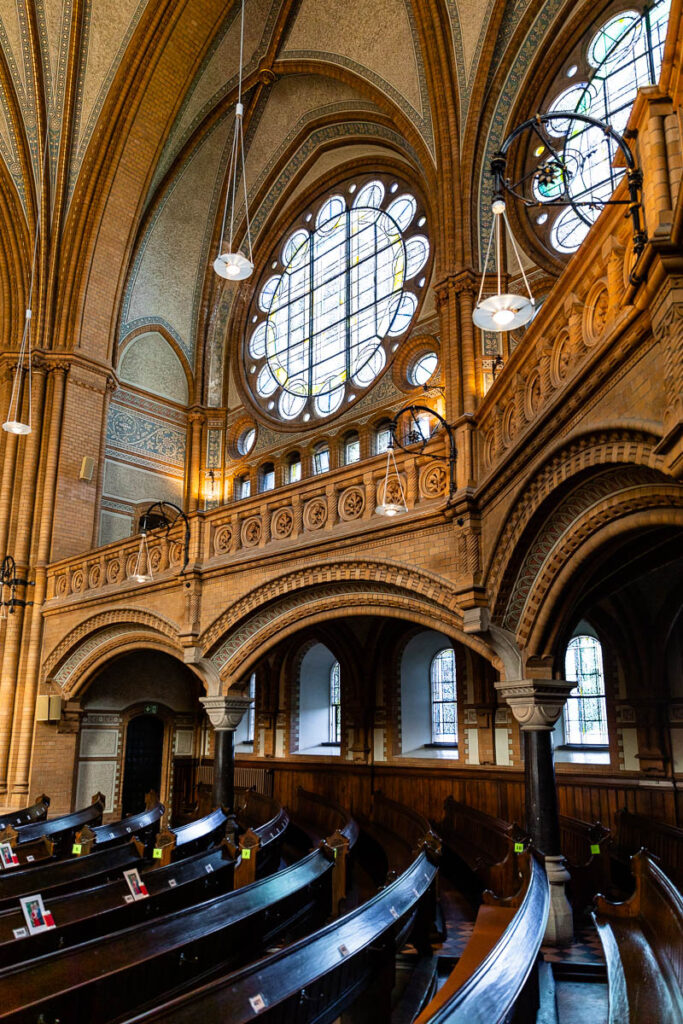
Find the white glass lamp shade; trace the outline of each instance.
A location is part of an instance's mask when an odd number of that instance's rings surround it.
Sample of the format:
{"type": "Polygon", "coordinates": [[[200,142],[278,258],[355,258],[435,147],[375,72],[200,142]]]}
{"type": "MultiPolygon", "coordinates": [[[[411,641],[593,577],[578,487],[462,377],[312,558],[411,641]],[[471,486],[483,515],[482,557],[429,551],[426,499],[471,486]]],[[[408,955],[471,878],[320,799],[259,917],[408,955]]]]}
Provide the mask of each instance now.
{"type": "Polygon", "coordinates": [[[375,510],[376,514],[384,516],[391,517],[407,512],[407,508],[404,504],[392,503],[385,503],[377,506],[375,510]]]}
{"type": "Polygon", "coordinates": [[[141,539],[135,566],[130,578],[133,581],[140,584],[153,581],[154,578],[151,565],[146,533],[144,530],[141,534],[141,539]]]}
{"type": "Polygon", "coordinates": [[[18,435],[28,435],[31,431],[31,426],[16,420],[7,420],[2,425],[2,429],[7,432],[18,435]]]}
{"type": "Polygon", "coordinates": [[[252,262],[241,252],[227,252],[220,255],[216,258],[213,264],[213,268],[218,275],[223,278],[234,281],[247,279],[252,274],[254,267],[252,262]]]}
{"type": "Polygon", "coordinates": [[[513,294],[496,294],[485,299],[478,303],[473,312],[473,320],[476,326],[484,330],[498,332],[509,331],[526,324],[533,318],[535,311],[535,306],[532,300],[527,297],[513,294]]]}

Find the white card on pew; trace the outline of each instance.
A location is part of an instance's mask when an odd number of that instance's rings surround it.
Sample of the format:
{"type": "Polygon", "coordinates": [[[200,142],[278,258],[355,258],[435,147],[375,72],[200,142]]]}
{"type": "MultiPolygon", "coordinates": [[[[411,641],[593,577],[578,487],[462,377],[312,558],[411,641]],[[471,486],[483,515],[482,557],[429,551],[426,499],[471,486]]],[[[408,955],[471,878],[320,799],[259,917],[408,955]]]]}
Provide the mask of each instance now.
{"type": "Polygon", "coordinates": [[[169,879],[168,883],[169,887],[176,887],[177,883],[176,879],[169,879]]]}
{"type": "Polygon", "coordinates": [[[26,860],[28,862],[34,862],[35,858],[33,855],[27,855],[26,860]]]}
{"type": "Polygon", "coordinates": [[[15,939],[19,939],[23,938],[28,937],[29,932],[25,927],[21,927],[13,930],[13,935],[15,939]]]}
{"type": "Polygon", "coordinates": [[[266,1004],[261,994],[257,994],[257,995],[249,998],[250,1006],[254,1012],[259,1012],[266,1008],[266,1004]]]}
{"type": "Polygon", "coordinates": [[[38,893],[20,898],[20,903],[30,934],[37,934],[56,927],[51,912],[44,907],[42,896],[38,893]]]}

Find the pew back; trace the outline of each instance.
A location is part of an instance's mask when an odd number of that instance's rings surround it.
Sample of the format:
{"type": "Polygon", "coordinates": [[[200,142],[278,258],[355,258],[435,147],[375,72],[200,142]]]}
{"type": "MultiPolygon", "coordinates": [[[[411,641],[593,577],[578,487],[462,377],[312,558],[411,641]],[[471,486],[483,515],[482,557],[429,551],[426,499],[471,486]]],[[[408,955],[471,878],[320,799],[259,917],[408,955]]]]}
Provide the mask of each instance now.
{"type": "Polygon", "coordinates": [[[658,858],[667,874],[678,888],[683,888],[683,829],[654,819],[632,813],[623,808],[618,814],[616,844],[619,851],[624,857],[630,857],[642,848],[646,848],[652,854],[658,858]]]}
{"type": "Polygon", "coordinates": [[[17,811],[9,811],[2,815],[0,819],[0,832],[9,826],[15,829],[19,829],[33,823],[46,820],[48,810],[50,803],[50,798],[43,794],[37,798],[31,806],[17,811]]]}

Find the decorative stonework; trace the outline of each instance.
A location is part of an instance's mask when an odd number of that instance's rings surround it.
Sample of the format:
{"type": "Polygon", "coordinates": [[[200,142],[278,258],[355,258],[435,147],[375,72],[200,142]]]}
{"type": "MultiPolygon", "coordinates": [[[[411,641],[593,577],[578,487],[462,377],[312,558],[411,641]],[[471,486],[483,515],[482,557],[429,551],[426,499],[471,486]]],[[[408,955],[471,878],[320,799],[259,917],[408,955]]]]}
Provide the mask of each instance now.
{"type": "Polygon", "coordinates": [[[222,730],[235,731],[239,725],[244,715],[249,709],[251,705],[249,698],[221,696],[199,697],[201,703],[204,707],[213,728],[217,731],[222,730]]]}
{"type": "Polygon", "coordinates": [[[257,546],[261,540],[262,530],[261,518],[256,515],[245,520],[242,525],[241,532],[241,540],[243,546],[249,548],[257,546]]]}
{"type": "Polygon", "coordinates": [[[365,497],[364,492],[360,487],[352,486],[343,491],[339,498],[338,505],[338,512],[339,516],[342,521],[350,521],[358,518],[362,515],[365,505],[365,497]]]}
{"type": "Polygon", "coordinates": [[[553,387],[557,388],[561,386],[568,377],[571,362],[569,336],[566,331],[561,331],[557,337],[553,346],[550,368],[550,376],[553,387]]]}
{"type": "Polygon", "coordinates": [[[597,343],[604,332],[607,322],[609,311],[609,297],[607,289],[603,284],[599,284],[588,300],[585,318],[585,343],[589,347],[597,343]]]}
{"type": "Polygon", "coordinates": [[[271,534],[274,540],[282,540],[288,538],[292,533],[294,522],[294,516],[292,507],[286,507],[278,510],[273,513],[271,521],[271,534]]]}
{"type": "Polygon", "coordinates": [[[121,563],[118,559],[114,559],[108,564],[107,571],[107,583],[117,583],[121,577],[122,571],[121,563]]]}
{"type": "Polygon", "coordinates": [[[548,731],[552,729],[560,715],[570,692],[577,684],[573,681],[550,679],[525,679],[495,682],[495,687],[502,699],[506,701],[523,731],[548,731]]]}
{"type": "Polygon", "coordinates": [[[445,465],[437,464],[425,466],[420,474],[419,483],[420,496],[428,499],[441,497],[446,491],[448,482],[448,472],[445,465]]]}
{"type": "Polygon", "coordinates": [[[307,503],[304,509],[303,521],[306,529],[314,531],[322,528],[326,524],[328,514],[326,502],[322,499],[316,498],[307,503]]]}
{"type": "Polygon", "coordinates": [[[214,553],[217,555],[228,553],[231,549],[233,534],[232,526],[227,524],[218,528],[215,532],[213,540],[214,553]]]}
{"type": "Polygon", "coordinates": [[[525,415],[527,420],[530,421],[534,418],[540,409],[542,397],[542,389],[540,372],[537,370],[532,372],[527,381],[525,391],[525,415]]]}
{"type": "Polygon", "coordinates": [[[398,504],[403,504],[403,496],[406,492],[406,478],[404,474],[400,474],[400,478],[403,489],[403,495],[401,492],[401,486],[394,475],[390,478],[385,489],[383,478],[377,482],[376,491],[376,498],[377,504],[389,503],[398,504]]]}
{"type": "Polygon", "coordinates": [[[511,445],[517,433],[517,411],[513,400],[508,405],[503,415],[503,441],[506,446],[511,445]]]}

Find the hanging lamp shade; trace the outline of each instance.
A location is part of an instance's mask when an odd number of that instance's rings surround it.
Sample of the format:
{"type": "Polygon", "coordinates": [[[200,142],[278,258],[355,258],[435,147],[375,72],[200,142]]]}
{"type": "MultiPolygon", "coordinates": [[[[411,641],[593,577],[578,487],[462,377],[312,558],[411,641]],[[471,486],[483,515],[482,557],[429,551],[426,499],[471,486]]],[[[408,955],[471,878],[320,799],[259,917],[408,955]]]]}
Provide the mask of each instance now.
{"type": "Polygon", "coordinates": [[[504,293],[491,296],[479,302],[473,312],[472,317],[476,326],[488,331],[509,331],[524,325],[533,318],[535,311],[534,301],[528,297],[510,293],[504,293]]]}
{"type": "Polygon", "coordinates": [[[134,569],[130,578],[137,583],[144,583],[153,581],[153,573],[151,564],[146,532],[143,530],[141,534],[140,544],[134,569]]]}
{"type": "Polygon", "coordinates": [[[535,302],[522,264],[520,255],[508,222],[505,203],[501,196],[496,196],[492,204],[493,219],[485,259],[478,299],[472,314],[473,323],[482,330],[502,333],[513,330],[530,322],[534,317],[536,310],[535,302]],[[501,263],[503,252],[501,244],[501,225],[506,229],[528,294],[524,295],[502,292],[501,263]],[[493,295],[482,298],[492,243],[495,237],[496,244],[497,292],[493,295]]]}
{"type": "Polygon", "coordinates": [[[382,502],[376,506],[375,513],[382,516],[391,517],[408,512],[403,486],[396,462],[394,452],[393,437],[387,449],[387,460],[385,476],[382,488],[382,502]]]}
{"type": "Polygon", "coordinates": [[[254,264],[241,251],[233,252],[228,251],[220,255],[214,260],[213,267],[217,275],[228,280],[243,280],[249,277],[252,273],[254,269],[254,264]]]}

